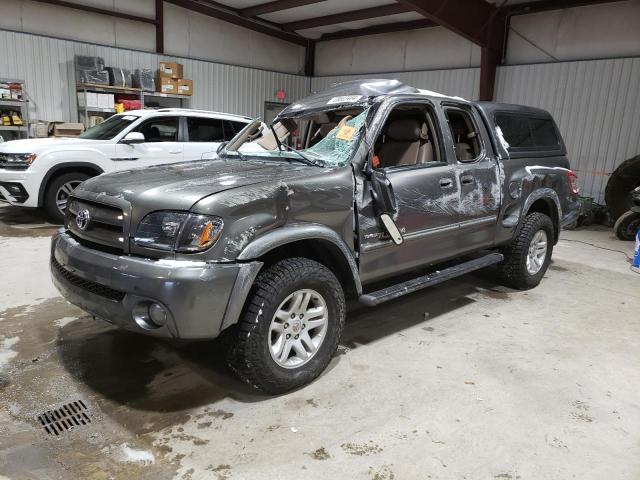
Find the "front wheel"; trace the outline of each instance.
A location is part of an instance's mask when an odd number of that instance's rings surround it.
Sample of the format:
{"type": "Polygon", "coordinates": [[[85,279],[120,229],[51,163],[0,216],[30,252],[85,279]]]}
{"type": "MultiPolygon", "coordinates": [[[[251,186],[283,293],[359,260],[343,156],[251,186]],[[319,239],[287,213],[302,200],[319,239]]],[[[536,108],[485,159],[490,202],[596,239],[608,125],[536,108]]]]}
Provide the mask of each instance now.
{"type": "Polygon", "coordinates": [[[53,179],[46,188],[44,199],[44,207],[51,220],[55,223],[64,223],[65,211],[68,199],[74,189],[91,176],[80,172],[69,172],[61,175],[53,179]]]}
{"type": "Polygon", "coordinates": [[[626,241],[631,241],[635,239],[637,233],[640,228],[640,213],[636,212],[630,210],[622,214],[617,220],[614,226],[614,232],[618,239],[626,241]]]}
{"type": "Polygon", "coordinates": [[[551,219],[546,215],[536,212],[527,215],[517,235],[509,246],[504,249],[505,260],[499,267],[503,283],[513,288],[520,289],[529,289],[538,285],[546,272],[552,255],[554,234],[554,228],[551,219]]]}
{"type": "Polygon", "coordinates": [[[267,393],[279,394],[309,383],[325,369],[335,353],[344,324],[346,313],[345,300],[343,290],[336,276],[322,264],[306,258],[293,258],[280,261],[260,273],[253,287],[241,318],[231,334],[228,361],[230,366],[242,380],[267,393]]]}

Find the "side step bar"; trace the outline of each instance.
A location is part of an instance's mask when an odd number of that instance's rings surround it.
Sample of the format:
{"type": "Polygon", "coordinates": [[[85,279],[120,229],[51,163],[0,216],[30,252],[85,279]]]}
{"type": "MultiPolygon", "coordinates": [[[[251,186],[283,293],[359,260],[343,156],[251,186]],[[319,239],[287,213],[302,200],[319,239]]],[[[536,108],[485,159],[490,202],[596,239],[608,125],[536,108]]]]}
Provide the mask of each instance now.
{"type": "Polygon", "coordinates": [[[477,258],[413,279],[373,292],[359,296],[359,302],[367,306],[375,306],[379,304],[422,289],[441,283],[445,281],[500,262],[504,260],[504,256],[500,253],[496,252],[477,258]]]}

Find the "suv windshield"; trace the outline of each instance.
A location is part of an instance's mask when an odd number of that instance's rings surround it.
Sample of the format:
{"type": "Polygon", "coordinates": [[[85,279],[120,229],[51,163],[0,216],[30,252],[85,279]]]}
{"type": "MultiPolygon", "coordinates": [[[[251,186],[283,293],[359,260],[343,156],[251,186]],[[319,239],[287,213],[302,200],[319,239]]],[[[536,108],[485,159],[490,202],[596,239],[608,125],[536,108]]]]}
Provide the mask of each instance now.
{"type": "Polygon", "coordinates": [[[103,122],[90,128],[81,134],[78,138],[98,140],[109,140],[113,138],[140,117],[133,115],[115,115],[103,122]]]}
{"type": "Polygon", "coordinates": [[[230,144],[233,148],[227,148],[222,152],[222,156],[233,155],[238,155],[238,149],[241,159],[248,156],[264,159],[270,159],[305,160],[310,164],[316,164],[326,167],[338,167],[346,165],[349,161],[359,141],[369,110],[367,108],[354,118],[350,117],[335,127],[320,140],[309,148],[297,150],[291,147],[285,147],[269,149],[258,146],[260,142],[250,141],[251,135],[246,132],[246,138],[242,139],[239,134],[230,144]]]}

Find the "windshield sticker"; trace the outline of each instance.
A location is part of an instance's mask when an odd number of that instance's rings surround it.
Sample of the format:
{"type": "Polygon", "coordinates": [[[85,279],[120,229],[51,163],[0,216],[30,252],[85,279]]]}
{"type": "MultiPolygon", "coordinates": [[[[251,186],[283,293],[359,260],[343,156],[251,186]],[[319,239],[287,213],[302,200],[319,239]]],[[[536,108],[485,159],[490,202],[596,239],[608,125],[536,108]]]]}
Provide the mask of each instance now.
{"type": "Polygon", "coordinates": [[[357,130],[353,127],[346,125],[345,125],[341,127],[336,136],[336,139],[346,141],[351,141],[356,131],[357,130]]]}
{"type": "Polygon", "coordinates": [[[348,96],[340,96],[331,98],[327,103],[327,105],[346,103],[353,103],[358,101],[364,98],[360,95],[350,95],[348,96]]]}

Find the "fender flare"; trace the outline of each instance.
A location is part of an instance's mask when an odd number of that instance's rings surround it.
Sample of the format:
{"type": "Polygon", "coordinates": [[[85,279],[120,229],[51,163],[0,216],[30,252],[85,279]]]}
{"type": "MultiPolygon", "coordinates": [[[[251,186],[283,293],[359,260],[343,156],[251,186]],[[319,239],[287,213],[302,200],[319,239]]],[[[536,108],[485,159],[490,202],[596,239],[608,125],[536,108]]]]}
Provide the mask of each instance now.
{"type": "Polygon", "coordinates": [[[66,162],[64,163],[57,164],[48,170],[41,181],[38,193],[38,200],[37,204],[39,208],[43,205],[45,189],[49,181],[55,173],[61,170],[71,168],[87,168],[98,172],[97,175],[104,173],[104,170],[95,164],[87,162],[66,162]]]}
{"type": "Polygon", "coordinates": [[[336,246],[349,266],[354,284],[358,295],[362,295],[362,288],[358,268],[353,255],[344,241],[335,231],[324,225],[323,224],[291,224],[274,230],[256,239],[247,245],[240,253],[236,259],[240,261],[250,261],[255,260],[266,254],[274,249],[285,245],[291,243],[304,240],[322,240],[327,241],[336,246]]]}
{"type": "Polygon", "coordinates": [[[520,226],[525,218],[534,202],[541,199],[546,199],[551,201],[555,207],[555,214],[551,219],[554,225],[554,229],[556,230],[556,243],[559,237],[560,227],[560,220],[562,217],[562,211],[560,201],[557,192],[550,188],[537,188],[527,197],[524,203],[520,220],[519,225],[520,226]]]}

